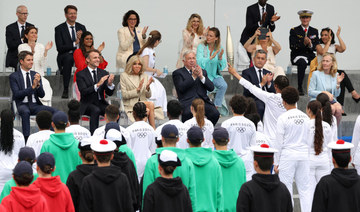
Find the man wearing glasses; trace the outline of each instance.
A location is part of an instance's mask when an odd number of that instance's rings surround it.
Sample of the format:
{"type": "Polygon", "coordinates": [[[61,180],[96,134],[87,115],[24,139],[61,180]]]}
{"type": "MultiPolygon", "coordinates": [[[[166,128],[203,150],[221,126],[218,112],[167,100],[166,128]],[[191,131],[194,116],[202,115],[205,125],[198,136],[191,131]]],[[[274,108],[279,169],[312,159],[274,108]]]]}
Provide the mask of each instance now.
{"type": "Polygon", "coordinates": [[[13,67],[16,72],[16,68],[18,63],[18,46],[23,43],[23,38],[26,27],[32,26],[34,25],[27,22],[26,22],[28,15],[29,15],[27,7],[23,5],[19,5],[16,10],[16,14],[18,18],[16,22],[11,24],[6,27],[6,42],[8,49],[6,57],[6,67],[13,67]]]}

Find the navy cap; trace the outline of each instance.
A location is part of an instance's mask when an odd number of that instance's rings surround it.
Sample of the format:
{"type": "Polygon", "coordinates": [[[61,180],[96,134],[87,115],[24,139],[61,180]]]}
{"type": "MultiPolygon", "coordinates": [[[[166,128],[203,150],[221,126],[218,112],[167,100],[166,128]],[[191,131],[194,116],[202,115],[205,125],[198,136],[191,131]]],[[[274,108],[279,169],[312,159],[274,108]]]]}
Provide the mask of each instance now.
{"type": "Polygon", "coordinates": [[[21,161],[23,161],[27,159],[31,159],[32,161],[33,162],[36,158],[35,152],[33,148],[25,146],[25,147],[20,148],[20,150],[18,155],[18,159],[21,161]]]}
{"type": "Polygon", "coordinates": [[[213,132],[213,139],[216,141],[228,142],[229,138],[229,134],[227,130],[225,128],[221,127],[216,127],[213,132]]]}
{"type": "Polygon", "coordinates": [[[23,174],[27,173],[32,175],[33,173],[32,165],[28,162],[26,161],[21,161],[17,163],[17,164],[13,170],[13,175],[21,177],[20,176],[23,174]]]}
{"type": "Polygon", "coordinates": [[[121,131],[120,128],[119,124],[115,122],[110,122],[106,124],[105,127],[105,131],[104,138],[108,137],[107,136],[107,132],[111,129],[114,129],[118,131],[121,131]]]}
{"type": "Polygon", "coordinates": [[[194,126],[190,128],[187,132],[187,136],[190,141],[192,141],[199,142],[197,141],[202,140],[200,141],[201,143],[204,139],[204,136],[201,128],[197,126],[194,126]]]}
{"type": "Polygon", "coordinates": [[[66,114],[62,111],[58,111],[54,113],[52,117],[52,122],[56,125],[62,125],[66,126],[67,122],[68,122],[68,118],[66,114]]]}
{"type": "Polygon", "coordinates": [[[55,159],[53,155],[54,154],[52,154],[48,152],[45,152],[41,154],[37,157],[37,165],[41,168],[39,169],[44,169],[45,165],[49,165],[52,170],[55,166],[55,159]]]}
{"type": "Polygon", "coordinates": [[[161,131],[161,136],[165,138],[178,138],[179,133],[177,128],[176,126],[171,124],[168,124],[164,126],[163,127],[161,131]]]}

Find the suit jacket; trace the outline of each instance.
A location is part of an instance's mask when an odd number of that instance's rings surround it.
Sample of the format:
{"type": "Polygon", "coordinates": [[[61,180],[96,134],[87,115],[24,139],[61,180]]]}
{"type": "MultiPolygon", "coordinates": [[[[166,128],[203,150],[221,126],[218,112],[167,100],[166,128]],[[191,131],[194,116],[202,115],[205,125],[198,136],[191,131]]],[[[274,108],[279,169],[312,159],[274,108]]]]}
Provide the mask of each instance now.
{"type": "Polygon", "coordinates": [[[181,102],[184,107],[191,105],[192,101],[196,98],[200,98],[204,100],[204,102],[209,104],[214,105],[212,101],[210,99],[207,94],[207,91],[211,91],[210,92],[214,90],[214,86],[213,84],[207,76],[207,74],[206,70],[201,70],[203,71],[203,75],[205,78],[205,83],[202,83],[200,79],[198,77],[195,81],[190,74],[185,67],[184,67],[174,71],[172,75],[174,84],[176,89],[179,101],[181,102]]]}
{"type": "Polygon", "coordinates": [[[146,86],[148,82],[148,75],[145,73],[143,73],[139,76],[135,75],[131,75],[125,72],[123,72],[120,76],[120,82],[121,88],[124,107],[126,112],[132,111],[133,110],[133,106],[139,101],[146,101],[148,100],[146,99],[151,97],[151,90],[147,91],[146,86]],[[144,78],[144,81],[142,89],[138,92],[137,93],[137,89],[141,80],[143,80],[144,78]]]}
{"type": "MultiPolygon", "coordinates": [[[[59,61],[62,55],[71,51],[73,51],[77,48],[75,47],[74,47],[72,39],[67,26],[66,22],[65,22],[55,27],[55,42],[58,53],[57,59],[59,67],[61,65],[59,61]]],[[[86,27],[83,25],[77,22],[75,24],[75,33],[80,30],[81,30],[84,32],[86,31],[86,27]]]]}
{"type": "MultiPolygon", "coordinates": [[[[83,114],[86,110],[88,106],[88,105],[93,104],[97,105],[99,102],[108,105],[107,101],[106,103],[104,92],[108,95],[111,96],[113,93],[115,89],[112,90],[108,88],[107,84],[107,80],[98,88],[97,93],[94,89],[94,84],[92,75],[90,73],[88,68],[86,67],[85,69],[81,71],[76,74],[76,82],[81,95],[80,104],[81,102],[80,109],[80,113],[83,114]],[[99,97],[100,95],[100,99],[99,101],[99,97]]],[[[109,74],[107,71],[97,68],[97,81],[98,81],[104,76],[109,74]]]]}
{"type": "Polygon", "coordinates": [[[305,32],[300,24],[299,26],[295,27],[296,28],[291,28],[290,33],[289,42],[290,40],[291,58],[292,63],[296,56],[304,56],[308,58],[308,60],[309,64],[311,60],[315,58],[314,50],[315,52],[316,50],[316,45],[319,44],[318,30],[317,29],[310,26],[309,25],[307,35],[311,40],[312,44],[312,48],[310,48],[304,45],[304,42],[305,32]]]}
{"type": "MultiPolygon", "coordinates": [[[[255,85],[260,88],[259,84],[260,84],[258,77],[258,73],[254,67],[249,67],[251,68],[245,69],[242,73],[242,77],[243,77],[254,85],[255,85]]],[[[268,89],[268,87],[266,84],[264,87],[266,91],[270,92],[275,93],[275,90],[273,81],[272,80],[271,85],[268,89]]],[[[248,89],[244,88],[244,93],[243,91],[244,96],[249,97],[256,99],[256,97],[251,93],[250,93],[248,89]]],[[[271,72],[265,69],[261,69],[263,70],[262,75],[263,73],[263,76],[268,73],[272,73],[271,72]]]]}
{"type": "MultiPolygon", "coordinates": [[[[11,24],[6,27],[6,42],[8,49],[6,57],[6,67],[12,67],[16,68],[17,67],[18,59],[18,47],[21,43],[22,45],[22,40],[21,40],[17,22],[11,24]]],[[[33,24],[26,22],[25,25],[26,27],[33,26],[33,24]]]]}
{"type": "MultiPolygon", "coordinates": [[[[35,89],[29,88],[25,88],[25,84],[23,76],[21,71],[19,70],[10,75],[9,77],[11,90],[12,92],[12,101],[13,99],[18,107],[21,104],[25,97],[31,94],[34,94],[36,101],[37,104],[42,105],[42,104],[39,98],[43,98],[45,95],[45,93],[43,89],[42,81],[40,79],[40,85],[39,87],[35,89]]],[[[33,71],[30,71],[30,79],[33,83],[34,77],[37,72],[33,71]]]]}
{"type": "MultiPolygon", "coordinates": [[[[260,16],[259,4],[255,3],[247,8],[246,17],[246,25],[242,33],[241,37],[240,42],[244,45],[247,40],[254,34],[258,27],[259,27],[258,22],[261,21],[260,16]]],[[[274,8],[271,4],[266,4],[266,8],[267,16],[264,23],[263,22],[262,26],[268,28],[272,31],[276,30],[275,29],[275,23],[271,24],[271,18],[274,14],[274,8]]]]}

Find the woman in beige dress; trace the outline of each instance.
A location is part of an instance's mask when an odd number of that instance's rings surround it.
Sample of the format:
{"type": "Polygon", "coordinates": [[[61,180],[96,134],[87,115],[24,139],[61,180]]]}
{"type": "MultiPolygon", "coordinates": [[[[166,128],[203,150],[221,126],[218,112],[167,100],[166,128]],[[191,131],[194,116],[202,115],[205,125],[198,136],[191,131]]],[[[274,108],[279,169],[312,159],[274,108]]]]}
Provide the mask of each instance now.
{"type": "Polygon", "coordinates": [[[143,61],[141,57],[137,55],[130,58],[126,65],[125,71],[120,75],[120,82],[124,107],[125,110],[129,118],[133,121],[132,111],[135,104],[140,101],[145,103],[147,107],[149,113],[148,115],[149,123],[155,130],[154,103],[146,100],[151,96],[150,84],[154,81],[152,77],[149,78],[145,72],[145,66],[143,65],[143,61]]]}

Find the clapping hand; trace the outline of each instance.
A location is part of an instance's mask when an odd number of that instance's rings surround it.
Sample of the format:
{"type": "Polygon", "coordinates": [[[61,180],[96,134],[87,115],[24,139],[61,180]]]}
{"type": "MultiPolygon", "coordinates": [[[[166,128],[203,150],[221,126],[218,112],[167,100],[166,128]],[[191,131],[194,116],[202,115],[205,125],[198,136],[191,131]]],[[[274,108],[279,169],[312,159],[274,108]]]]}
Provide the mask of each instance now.
{"type": "Polygon", "coordinates": [[[222,48],[221,51],[219,54],[218,59],[221,60],[222,60],[222,58],[224,51],[222,48]]]}
{"type": "Polygon", "coordinates": [[[108,78],[108,86],[111,86],[113,84],[114,78],[114,74],[110,74],[108,78]]]}
{"type": "Polygon", "coordinates": [[[304,45],[306,46],[310,45],[311,41],[311,39],[309,37],[305,36],[304,39],[304,45]]]}
{"type": "Polygon", "coordinates": [[[156,72],[155,72],[157,76],[161,76],[163,72],[161,70],[157,69],[156,68],[156,72]]]}
{"type": "Polygon", "coordinates": [[[264,86],[267,84],[271,83],[271,82],[273,79],[273,74],[272,73],[268,73],[264,75],[263,76],[262,80],[261,85],[264,86]]]}
{"type": "Polygon", "coordinates": [[[336,35],[338,38],[340,36],[341,28],[339,25],[338,28],[336,35]]]}
{"type": "Polygon", "coordinates": [[[97,87],[100,87],[109,77],[109,75],[104,75],[106,76],[103,76],[97,84],[97,87]]]}
{"type": "Polygon", "coordinates": [[[36,73],[34,77],[32,88],[34,89],[40,86],[40,81],[41,77],[39,73],[36,73]]]}
{"type": "Polygon", "coordinates": [[[148,26],[145,26],[142,31],[142,36],[145,37],[146,35],[147,29],[148,31],[148,26]]]}
{"type": "Polygon", "coordinates": [[[102,52],[102,50],[103,50],[105,46],[105,42],[102,42],[97,49],[98,51],[102,52]]]}
{"type": "Polygon", "coordinates": [[[209,25],[206,29],[204,26],[203,35],[207,35],[208,32],[210,28],[209,25]]]}
{"type": "Polygon", "coordinates": [[[276,12],[271,18],[271,22],[275,22],[280,19],[280,17],[279,15],[278,17],[276,12]]]}
{"type": "Polygon", "coordinates": [[[344,78],[345,76],[344,72],[341,73],[341,74],[337,76],[337,84],[340,84],[344,78]]]}
{"type": "Polygon", "coordinates": [[[137,92],[140,92],[141,88],[142,89],[144,81],[144,79],[142,79],[139,84],[138,89],[137,87],[137,92]]]}
{"type": "Polygon", "coordinates": [[[149,91],[150,89],[150,84],[155,81],[154,80],[152,77],[150,77],[146,86],[146,90],[149,91]]]}
{"type": "Polygon", "coordinates": [[[217,50],[210,56],[210,60],[211,60],[217,55],[220,50],[219,48],[218,50],[217,50]]]}
{"type": "Polygon", "coordinates": [[[53,44],[53,42],[51,41],[47,43],[45,47],[45,51],[47,51],[52,48],[53,44]]]}

